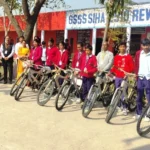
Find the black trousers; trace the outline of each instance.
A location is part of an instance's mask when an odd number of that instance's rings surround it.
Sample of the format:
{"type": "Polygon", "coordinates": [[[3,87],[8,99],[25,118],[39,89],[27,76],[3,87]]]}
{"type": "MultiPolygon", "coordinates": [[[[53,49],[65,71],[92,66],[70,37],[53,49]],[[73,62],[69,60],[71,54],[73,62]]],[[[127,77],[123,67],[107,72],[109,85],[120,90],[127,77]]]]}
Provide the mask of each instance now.
{"type": "Polygon", "coordinates": [[[9,73],[9,81],[12,81],[13,77],[13,61],[11,60],[7,60],[7,61],[3,59],[2,58],[2,62],[4,71],[4,81],[7,82],[8,78],[8,71],[9,73]]]}

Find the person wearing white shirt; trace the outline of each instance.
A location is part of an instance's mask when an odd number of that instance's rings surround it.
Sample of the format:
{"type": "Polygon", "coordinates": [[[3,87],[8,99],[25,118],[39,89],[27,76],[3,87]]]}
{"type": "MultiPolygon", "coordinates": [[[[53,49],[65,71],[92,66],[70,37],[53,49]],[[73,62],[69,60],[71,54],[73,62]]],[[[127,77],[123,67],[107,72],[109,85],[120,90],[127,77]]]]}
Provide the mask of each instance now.
{"type": "MultiPolygon", "coordinates": [[[[144,94],[144,89],[146,92],[146,97],[149,105],[150,103],[150,40],[148,39],[144,39],[141,44],[142,50],[138,51],[136,54],[135,64],[138,64],[138,66],[136,70],[137,70],[138,77],[137,90],[138,94],[137,101],[137,105],[136,116],[133,118],[138,119],[142,113],[142,101],[144,94]]],[[[150,118],[146,116],[145,117],[145,121],[150,121],[150,118]]]]}
{"type": "Polygon", "coordinates": [[[97,58],[98,68],[99,72],[109,71],[111,68],[113,63],[114,57],[112,52],[108,51],[108,42],[104,42],[102,45],[102,51],[98,53],[97,58]]]}
{"type": "Polygon", "coordinates": [[[45,65],[46,59],[47,58],[46,53],[46,42],[44,40],[42,43],[42,61],[43,65],[45,65]]]}
{"type": "Polygon", "coordinates": [[[10,42],[10,38],[11,37],[7,36],[6,35],[4,43],[2,44],[0,49],[1,51],[2,61],[4,72],[4,84],[7,84],[7,71],[9,71],[9,83],[12,84],[13,72],[13,57],[15,50],[14,45],[11,45],[10,42]]]}

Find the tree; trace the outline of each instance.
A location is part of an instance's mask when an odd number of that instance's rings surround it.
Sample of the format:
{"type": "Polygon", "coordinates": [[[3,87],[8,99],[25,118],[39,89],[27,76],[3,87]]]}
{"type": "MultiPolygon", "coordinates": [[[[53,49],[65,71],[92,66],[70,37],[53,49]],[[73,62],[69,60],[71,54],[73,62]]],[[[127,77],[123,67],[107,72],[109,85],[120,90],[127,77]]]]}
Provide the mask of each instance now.
{"type": "MultiPolygon", "coordinates": [[[[9,29],[10,31],[11,23],[11,22],[7,17],[4,7],[2,8],[3,10],[3,24],[5,32],[5,36],[8,35],[9,29]]],[[[16,9],[18,8],[18,4],[14,1],[11,1],[7,0],[7,3],[9,3],[10,9],[11,12],[16,9]]]]}
{"type": "Polygon", "coordinates": [[[130,0],[98,0],[99,3],[105,5],[107,17],[105,31],[104,30],[103,42],[105,42],[107,38],[108,33],[111,20],[116,14],[118,17],[123,15],[125,9],[129,9],[129,7],[127,5],[135,4],[130,0]]]}
{"type": "Polygon", "coordinates": [[[0,6],[2,6],[4,8],[5,12],[8,17],[10,21],[14,27],[18,35],[19,36],[24,35],[25,38],[28,43],[29,43],[32,37],[34,27],[38,17],[40,11],[42,7],[42,6],[47,5],[47,6],[50,5],[50,8],[56,8],[65,7],[67,6],[64,1],[65,0],[35,0],[37,1],[31,0],[21,0],[23,1],[17,0],[0,0],[0,6]],[[21,10],[24,16],[24,20],[26,25],[25,29],[23,32],[16,18],[13,10],[15,9],[21,13],[21,10]],[[15,8],[12,9],[12,4],[15,4],[15,8]]]}

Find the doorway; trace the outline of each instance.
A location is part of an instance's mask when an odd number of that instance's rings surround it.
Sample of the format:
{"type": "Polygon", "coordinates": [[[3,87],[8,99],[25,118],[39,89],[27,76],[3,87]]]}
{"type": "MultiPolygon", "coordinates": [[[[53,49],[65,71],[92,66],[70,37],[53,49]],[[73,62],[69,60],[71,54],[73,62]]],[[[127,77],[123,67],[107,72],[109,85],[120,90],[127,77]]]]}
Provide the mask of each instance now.
{"type": "Polygon", "coordinates": [[[97,55],[101,50],[102,42],[102,38],[96,38],[96,48],[95,55],[97,55]]]}
{"type": "Polygon", "coordinates": [[[133,34],[131,35],[130,48],[130,53],[131,55],[135,55],[136,51],[140,50],[141,44],[141,34],[133,34]]]}

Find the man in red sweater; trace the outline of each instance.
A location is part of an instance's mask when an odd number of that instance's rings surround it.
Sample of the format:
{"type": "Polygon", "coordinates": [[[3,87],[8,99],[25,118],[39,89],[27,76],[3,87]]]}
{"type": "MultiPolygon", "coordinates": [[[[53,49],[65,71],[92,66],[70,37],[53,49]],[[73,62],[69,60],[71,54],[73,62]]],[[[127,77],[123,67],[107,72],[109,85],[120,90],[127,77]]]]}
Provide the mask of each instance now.
{"type": "MultiPolygon", "coordinates": [[[[81,97],[82,101],[84,101],[85,100],[88,93],[94,81],[94,73],[98,72],[97,71],[97,60],[95,55],[92,55],[92,47],[89,43],[86,47],[86,52],[85,50],[86,55],[83,56],[80,64],[80,67],[79,67],[81,71],[80,73],[81,77],[82,75],[83,81],[82,85],[83,89],[81,97]]],[[[78,102],[79,104],[79,101],[78,102]]]]}
{"type": "MultiPolygon", "coordinates": [[[[126,51],[126,43],[122,42],[121,44],[120,42],[119,49],[119,54],[114,57],[114,63],[112,68],[110,72],[114,74],[115,74],[115,84],[116,88],[120,87],[121,83],[123,80],[125,76],[124,72],[123,72],[118,69],[121,69],[129,73],[132,73],[134,70],[134,63],[131,55],[127,54],[126,51]]],[[[126,115],[127,115],[127,106],[125,104],[121,104],[123,105],[123,114],[126,115]]]]}
{"type": "MultiPolygon", "coordinates": [[[[137,51],[135,58],[135,70],[136,74],[140,77],[138,77],[137,88],[138,95],[137,100],[137,107],[135,119],[138,119],[142,113],[142,101],[144,94],[144,89],[146,92],[146,97],[148,101],[148,104],[150,104],[150,40],[148,39],[143,39],[141,43],[142,50],[137,51]]],[[[145,116],[145,121],[150,121],[150,118],[147,116],[145,116]]]]}

